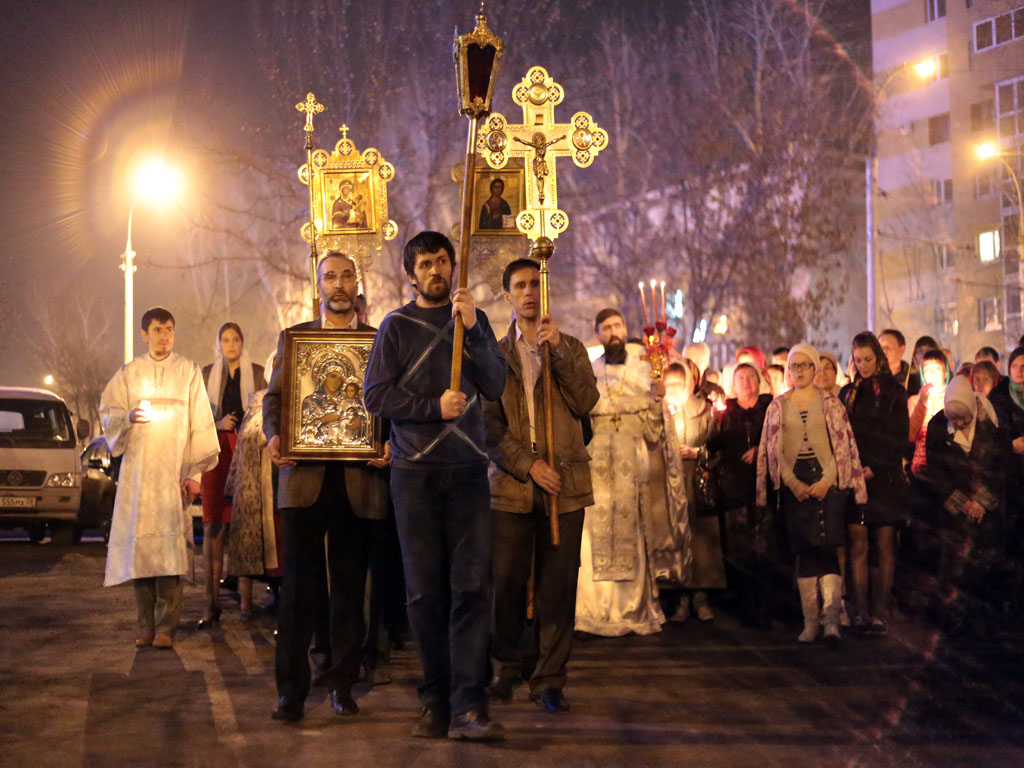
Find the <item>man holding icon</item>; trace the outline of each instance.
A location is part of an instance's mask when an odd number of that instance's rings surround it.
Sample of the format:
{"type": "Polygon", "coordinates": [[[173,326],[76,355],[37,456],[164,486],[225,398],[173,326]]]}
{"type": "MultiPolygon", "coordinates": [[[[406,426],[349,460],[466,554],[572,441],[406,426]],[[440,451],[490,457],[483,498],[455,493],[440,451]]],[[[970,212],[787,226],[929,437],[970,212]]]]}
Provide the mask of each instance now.
{"type": "Polygon", "coordinates": [[[133,581],[139,631],[136,647],[173,648],[172,634],[180,614],[182,602],[181,575],[189,571],[188,545],[192,537],[192,520],[187,508],[199,493],[201,473],[215,467],[220,447],[200,367],[173,352],[175,320],[169,311],[158,306],[143,313],[141,328],[148,352],[123,365],[106,386],[101,397],[100,414],[107,443],[113,456],[123,455],[111,526],[104,584],[110,586],[133,581]]]}

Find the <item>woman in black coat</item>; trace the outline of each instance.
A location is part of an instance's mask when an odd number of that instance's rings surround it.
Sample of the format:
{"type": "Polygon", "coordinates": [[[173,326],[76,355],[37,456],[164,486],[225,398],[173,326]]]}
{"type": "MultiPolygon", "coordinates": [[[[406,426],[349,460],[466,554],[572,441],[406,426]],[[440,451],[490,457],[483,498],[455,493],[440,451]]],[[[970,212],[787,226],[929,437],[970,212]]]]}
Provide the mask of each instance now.
{"type": "Polygon", "coordinates": [[[749,626],[769,626],[771,619],[768,603],[769,592],[765,556],[769,548],[771,522],[766,510],[755,507],[757,454],[767,408],[773,398],[769,394],[759,395],[761,376],[751,364],[741,363],[733,371],[733,387],[736,397],[727,400],[724,411],[716,412],[716,428],[707,445],[709,451],[717,455],[725,539],[724,543],[728,581],[735,596],[741,621],[749,626]]]}
{"type": "Polygon", "coordinates": [[[887,633],[886,620],[895,567],[894,530],[907,516],[906,479],[902,463],[907,450],[909,419],[906,390],[891,376],[885,356],[874,333],[864,332],[853,338],[851,353],[856,370],[855,380],[841,389],[840,398],[847,409],[867,483],[868,501],[866,505],[851,506],[847,520],[851,577],[856,603],[856,614],[852,621],[853,629],[880,634],[887,633]],[[875,556],[869,569],[869,542],[875,556]],[[869,586],[873,588],[869,610],[869,586]]]}
{"type": "Polygon", "coordinates": [[[927,475],[943,508],[941,513],[943,554],[939,588],[942,600],[954,596],[943,608],[948,629],[956,629],[967,619],[983,625],[1014,598],[1012,570],[1007,559],[1006,540],[1012,526],[1004,504],[1007,468],[1013,454],[1008,433],[997,426],[995,411],[985,397],[974,394],[967,377],[955,376],[947,388],[943,409],[929,421],[926,439],[927,475]]]}

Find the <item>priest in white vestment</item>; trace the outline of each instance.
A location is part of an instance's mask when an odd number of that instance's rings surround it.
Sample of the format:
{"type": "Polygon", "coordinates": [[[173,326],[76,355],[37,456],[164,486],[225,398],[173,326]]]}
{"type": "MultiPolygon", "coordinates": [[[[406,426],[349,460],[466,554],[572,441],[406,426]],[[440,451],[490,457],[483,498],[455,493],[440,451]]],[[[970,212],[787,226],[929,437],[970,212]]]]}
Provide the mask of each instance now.
{"type": "Polygon", "coordinates": [[[188,506],[198,493],[201,473],[216,465],[220,447],[200,367],[173,352],[174,318],[166,309],[152,308],[142,316],[142,337],[149,351],[121,367],[106,386],[101,397],[100,414],[107,443],[113,456],[123,455],[110,533],[104,585],[113,586],[132,580],[137,604],[139,632],[136,646],[173,647],[172,635],[183,605],[180,576],[188,572],[193,526],[188,506]]]}
{"type": "Polygon", "coordinates": [[[576,631],[605,636],[618,636],[631,633],[646,634],[658,633],[666,619],[657,598],[658,593],[649,565],[643,526],[643,512],[647,495],[648,466],[646,438],[653,439],[654,427],[661,419],[660,399],[653,396],[649,365],[642,359],[643,349],[639,344],[626,344],[626,322],[617,310],[607,309],[598,314],[594,327],[606,353],[593,364],[600,398],[591,413],[593,437],[589,445],[595,502],[586,512],[581,545],[575,624],[576,631]]]}

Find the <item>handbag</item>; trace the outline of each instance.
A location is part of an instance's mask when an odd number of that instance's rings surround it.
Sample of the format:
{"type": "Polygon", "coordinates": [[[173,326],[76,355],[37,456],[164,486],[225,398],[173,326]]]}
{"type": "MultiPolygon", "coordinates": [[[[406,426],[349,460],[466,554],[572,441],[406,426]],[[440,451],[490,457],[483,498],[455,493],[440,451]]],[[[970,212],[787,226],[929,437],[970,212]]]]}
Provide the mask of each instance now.
{"type": "Polygon", "coordinates": [[[719,480],[719,455],[712,457],[705,445],[699,449],[695,469],[695,503],[698,516],[714,516],[718,514],[721,500],[721,488],[719,480]]]}

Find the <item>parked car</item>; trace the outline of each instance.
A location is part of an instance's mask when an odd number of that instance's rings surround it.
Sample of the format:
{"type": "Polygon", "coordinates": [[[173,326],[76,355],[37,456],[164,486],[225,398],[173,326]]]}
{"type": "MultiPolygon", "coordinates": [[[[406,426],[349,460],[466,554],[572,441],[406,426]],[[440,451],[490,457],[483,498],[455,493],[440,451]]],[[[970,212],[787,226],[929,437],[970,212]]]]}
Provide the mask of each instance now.
{"type": "Polygon", "coordinates": [[[99,437],[92,440],[81,455],[82,487],[81,508],[78,521],[79,528],[97,528],[101,530],[104,541],[108,541],[121,460],[121,456],[112,457],[105,438],[99,437]]]}
{"type": "Polygon", "coordinates": [[[0,527],[20,527],[26,529],[32,541],[41,541],[48,527],[55,544],[71,544],[81,538],[79,515],[81,510],[82,476],[78,450],[79,441],[87,439],[90,433],[89,423],[81,419],[74,425],[69,408],[59,396],[46,390],[26,388],[0,387],[0,527]]]}

